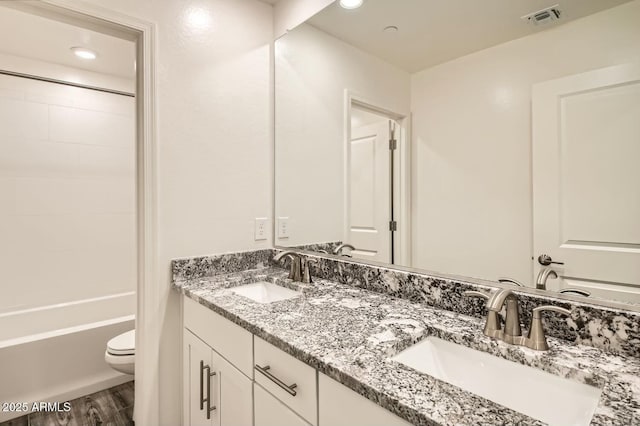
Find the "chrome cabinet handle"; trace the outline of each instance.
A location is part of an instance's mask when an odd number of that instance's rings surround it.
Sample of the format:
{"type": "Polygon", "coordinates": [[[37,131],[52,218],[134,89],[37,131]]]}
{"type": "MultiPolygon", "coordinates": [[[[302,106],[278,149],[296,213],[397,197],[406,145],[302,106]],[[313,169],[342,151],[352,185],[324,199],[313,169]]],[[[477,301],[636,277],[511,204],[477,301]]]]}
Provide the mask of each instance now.
{"type": "Polygon", "coordinates": [[[272,381],[281,388],[293,396],[297,396],[297,392],[293,389],[297,388],[297,384],[295,383],[288,385],[278,378],[269,372],[270,368],[269,365],[262,367],[256,364],[254,368],[259,372],[265,376],[272,381]]]}
{"type": "Polygon", "coordinates": [[[564,262],[560,262],[554,261],[552,259],[549,255],[545,254],[543,254],[538,257],[538,261],[540,265],[548,266],[549,265],[553,264],[564,265],[564,262]]]}
{"type": "Polygon", "coordinates": [[[204,406],[205,399],[204,398],[204,369],[205,369],[203,360],[201,360],[200,363],[200,384],[199,388],[200,394],[200,410],[203,410],[204,406]]]}
{"type": "Polygon", "coordinates": [[[211,372],[211,367],[208,365],[204,365],[203,361],[201,361],[201,388],[200,386],[201,394],[201,410],[204,409],[204,401],[208,405],[206,406],[207,412],[207,419],[211,419],[211,412],[218,408],[215,406],[211,406],[211,377],[216,376],[216,372],[211,372]],[[207,370],[207,375],[206,373],[207,381],[206,390],[207,394],[207,398],[202,398],[202,388],[203,374],[204,370],[207,370]]]}

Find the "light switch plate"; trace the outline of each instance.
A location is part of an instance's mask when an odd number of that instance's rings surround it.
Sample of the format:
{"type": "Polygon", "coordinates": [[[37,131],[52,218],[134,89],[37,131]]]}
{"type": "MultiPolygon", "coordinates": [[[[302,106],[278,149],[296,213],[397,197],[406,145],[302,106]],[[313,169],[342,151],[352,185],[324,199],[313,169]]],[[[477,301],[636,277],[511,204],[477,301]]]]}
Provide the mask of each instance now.
{"type": "Polygon", "coordinates": [[[255,221],[255,239],[256,241],[265,240],[267,239],[267,234],[268,218],[256,218],[255,221]]]}
{"type": "Polygon", "coordinates": [[[277,232],[279,240],[280,239],[289,238],[289,217],[279,217],[278,220],[277,232]]]}

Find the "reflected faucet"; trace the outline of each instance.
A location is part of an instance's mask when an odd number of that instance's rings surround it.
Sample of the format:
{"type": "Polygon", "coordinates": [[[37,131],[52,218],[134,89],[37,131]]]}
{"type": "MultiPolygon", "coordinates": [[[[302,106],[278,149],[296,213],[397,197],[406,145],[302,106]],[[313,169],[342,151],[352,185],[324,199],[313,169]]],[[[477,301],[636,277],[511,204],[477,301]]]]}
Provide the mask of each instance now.
{"type": "Polygon", "coordinates": [[[499,277],[498,280],[498,282],[503,283],[508,283],[513,284],[520,287],[524,287],[524,285],[520,282],[514,279],[506,277],[499,277]]]}
{"type": "Polygon", "coordinates": [[[552,268],[546,267],[541,269],[537,276],[536,281],[536,289],[546,290],[546,282],[549,277],[553,279],[558,278],[557,274],[552,268]]]}
{"type": "Polygon", "coordinates": [[[559,290],[559,293],[564,294],[571,294],[571,293],[586,297],[592,296],[591,295],[591,293],[585,290],[574,288],[566,288],[559,290]]]}
{"type": "Polygon", "coordinates": [[[289,257],[291,262],[290,269],[289,278],[299,283],[302,279],[302,262],[301,257],[298,253],[291,251],[282,251],[272,258],[276,262],[280,262],[284,257],[289,257]]]}
{"type": "Polygon", "coordinates": [[[333,254],[337,255],[344,255],[350,257],[352,256],[344,254],[342,252],[343,248],[347,248],[351,250],[355,250],[355,248],[353,245],[346,243],[342,243],[344,244],[341,244],[333,250],[333,254]]]}

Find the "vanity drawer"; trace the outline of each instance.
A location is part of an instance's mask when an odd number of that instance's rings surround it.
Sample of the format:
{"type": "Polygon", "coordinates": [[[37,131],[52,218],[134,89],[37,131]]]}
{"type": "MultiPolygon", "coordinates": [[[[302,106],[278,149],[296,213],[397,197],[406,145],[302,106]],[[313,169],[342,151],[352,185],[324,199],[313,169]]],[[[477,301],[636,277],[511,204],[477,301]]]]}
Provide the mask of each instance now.
{"type": "Polygon", "coordinates": [[[184,296],[183,310],[184,326],[197,336],[248,377],[252,377],[253,371],[253,347],[252,334],[248,331],[195,301],[184,296]]]}
{"type": "Polygon", "coordinates": [[[254,375],[255,381],[314,426],[317,424],[317,393],[316,370],[254,335],[254,348],[255,368],[254,375]]]}

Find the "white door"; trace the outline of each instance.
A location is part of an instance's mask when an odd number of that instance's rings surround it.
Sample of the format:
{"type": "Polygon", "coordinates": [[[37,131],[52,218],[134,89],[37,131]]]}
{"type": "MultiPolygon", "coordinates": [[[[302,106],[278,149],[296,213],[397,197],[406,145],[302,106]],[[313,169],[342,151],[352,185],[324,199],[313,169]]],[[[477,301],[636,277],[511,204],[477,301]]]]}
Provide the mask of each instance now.
{"type": "Polygon", "coordinates": [[[551,264],[560,278],[547,280],[547,289],[556,290],[566,287],[576,287],[584,289],[596,296],[628,301],[640,302],[640,66],[624,65],[592,71],[538,84],[533,87],[533,159],[534,279],[542,266],[537,262],[538,255],[545,254],[564,265],[551,264]]]}
{"type": "Polygon", "coordinates": [[[373,260],[387,263],[391,263],[391,233],[389,228],[391,204],[390,185],[390,152],[389,148],[390,130],[389,120],[351,129],[351,138],[349,146],[348,167],[348,207],[347,241],[357,248],[350,253],[355,258],[373,260]]]}

